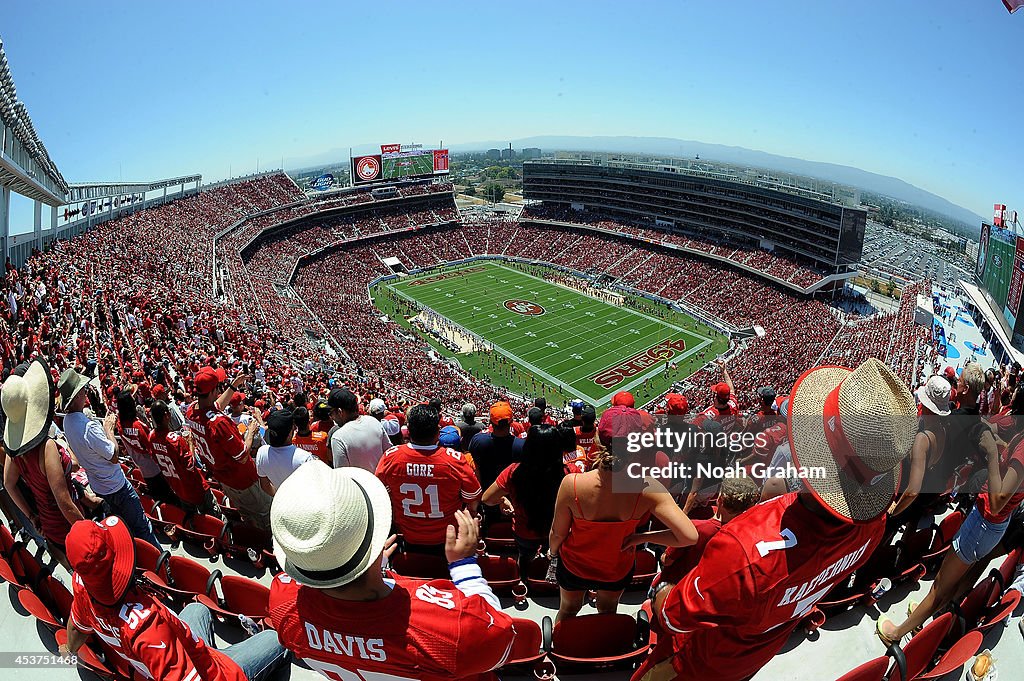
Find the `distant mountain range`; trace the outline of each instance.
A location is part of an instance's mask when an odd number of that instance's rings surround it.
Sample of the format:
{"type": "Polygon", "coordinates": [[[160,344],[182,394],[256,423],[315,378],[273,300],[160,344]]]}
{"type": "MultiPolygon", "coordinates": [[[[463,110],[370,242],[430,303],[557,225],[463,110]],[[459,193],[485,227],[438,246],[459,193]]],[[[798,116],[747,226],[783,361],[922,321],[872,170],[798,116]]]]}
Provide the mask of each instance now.
{"type": "MultiPolygon", "coordinates": [[[[719,145],[673,138],[618,136],[535,136],[526,138],[498,141],[487,141],[447,145],[452,152],[468,152],[485,150],[491,148],[507,148],[510,141],[516,151],[526,147],[535,147],[547,152],[559,150],[568,151],[588,151],[670,156],[693,158],[698,155],[703,159],[776,170],[832,181],[891,197],[962,222],[973,229],[979,229],[983,218],[972,211],[897,178],[882,175],[847,166],[783,156],[736,146],[719,145]]],[[[347,156],[348,150],[335,150],[300,159],[290,159],[286,166],[292,168],[307,167],[337,162],[347,156]]],[[[372,153],[380,149],[375,145],[361,145],[353,148],[353,154],[372,153]]]]}

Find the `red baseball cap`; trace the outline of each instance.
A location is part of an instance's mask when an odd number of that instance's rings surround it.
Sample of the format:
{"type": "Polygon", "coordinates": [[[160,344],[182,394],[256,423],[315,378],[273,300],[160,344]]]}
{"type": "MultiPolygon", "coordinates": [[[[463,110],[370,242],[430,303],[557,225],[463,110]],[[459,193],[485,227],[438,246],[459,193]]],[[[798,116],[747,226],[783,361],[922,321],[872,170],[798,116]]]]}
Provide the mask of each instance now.
{"type": "Polygon", "coordinates": [[[220,382],[227,382],[227,375],[226,370],[222,367],[217,367],[215,372],[220,382]]]}
{"type": "Polygon", "coordinates": [[[614,395],[611,401],[611,406],[616,406],[635,407],[635,400],[633,395],[627,391],[620,391],[614,395]]]}
{"type": "Polygon", "coordinates": [[[230,401],[230,405],[236,405],[240,404],[244,401],[246,397],[244,393],[236,392],[232,395],[230,401]]]}
{"type": "Polygon", "coordinates": [[[644,429],[644,420],[639,411],[625,405],[615,405],[606,410],[601,416],[598,428],[598,436],[601,443],[608,448],[612,445],[612,437],[626,437],[629,433],[640,432],[644,429]]]}
{"type": "Polygon", "coordinates": [[[123,520],[116,516],[111,516],[99,522],[84,520],[76,522],[69,531],[66,542],[67,556],[75,572],[82,581],[91,599],[104,606],[113,607],[121,600],[131,583],[135,561],[135,548],[132,536],[123,520]]]}
{"type": "Polygon", "coordinates": [[[957,377],[956,370],[951,366],[947,366],[944,370],[944,376],[948,379],[952,381],[956,381],[957,377]]]}
{"type": "Polygon", "coordinates": [[[670,415],[683,415],[687,414],[689,410],[688,405],[688,400],[684,395],[676,393],[668,393],[666,396],[666,412],[670,415]]]}
{"type": "Polygon", "coordinates": [[[218,387],[221,381],[215,370],[209,367],[202,367],[196,374],[193,379],[196,392],[201,395],[205,395],[210,393],[218,387]]]}
{"type": "Polygon", "coordinates": [[[728,400],[732,393],[731,389],[727,383],[721,382],[714,386],[713,390],[717,397],[722,400],[728,400]]]}
{"type": "Polygon", "coordinates": [[[162,384],[158,384],[153,387],[151,392],[152,396],[155,400],[165,400],[167,395],[165,387],[162,384]]]}

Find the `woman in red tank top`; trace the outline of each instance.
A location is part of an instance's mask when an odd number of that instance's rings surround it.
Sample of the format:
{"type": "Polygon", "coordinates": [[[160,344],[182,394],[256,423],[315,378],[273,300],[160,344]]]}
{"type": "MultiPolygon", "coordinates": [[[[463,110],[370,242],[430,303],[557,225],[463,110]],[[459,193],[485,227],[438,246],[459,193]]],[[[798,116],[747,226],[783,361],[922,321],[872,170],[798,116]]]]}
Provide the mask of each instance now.
{"type": "Polygon", "coordinates": [[[670,546],[690,546],[698,540],[695,527],[660,483],[650,479],[644,480],[640,492],[614,492],[612,477],[627,463],[601,447],[596,454],[594,469],[585,473],[566,476],[559,488],[549,542],[549,557],[558,559],[557,574],[561,598],[556,622],[576,615],[582,607],[586,591],[597,591],[597,609],[599,613],[615,613],[622,593],[632,576],[636,545],[649,542],[670,546]],[[646,522],[652,514],[669,529],[645,534],[636,534],[637,527],[646,522]]]}

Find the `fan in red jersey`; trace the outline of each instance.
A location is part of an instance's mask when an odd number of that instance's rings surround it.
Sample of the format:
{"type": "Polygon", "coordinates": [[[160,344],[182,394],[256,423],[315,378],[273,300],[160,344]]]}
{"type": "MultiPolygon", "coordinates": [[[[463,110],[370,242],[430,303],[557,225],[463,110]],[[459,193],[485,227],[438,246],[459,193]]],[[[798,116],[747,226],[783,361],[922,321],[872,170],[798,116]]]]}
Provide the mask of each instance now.
{"type": "Polygon", "coordinates": [[[474,514],[482,494],[481,485],[473,468],[463,454],[451,448],[439,446],[439,413],[427,405],[415,405],[409,409],[407,420],[410,442],[392,448],[385,452],[376,469],[376,475],[387,488],[393,504],[395,523],[402,534],[406,550],[443,555],[447,527],[453,523],[455,512],[466,506],[474,514]]]}
{"type": "Polygon", "coordinates": [[[150,441],[155,456],[163,475],[173,492],[187,510],[191,512],[200,511],[204,513],[220,516],[221,511],[202,472],[198,468],[188,442],[179,432],[171,430],[171,417],[170,410],[166,402],[158,399],[151,408],[151,416],[154,426],[150,441]]]}
{"type": "Polygon", "coordinates": [[[72,578],[74,598],[67,627],[68,643],[60,649],[61,654],[75,653],[94,635],[131,666],[139,678],[181,681],[261,681],[272,677],[278,669],[290,663],[290,655],[279,643],[275,631],[263,631],[248,639],[219,651],[212,647],[213,632],[211,611],[198,602],[186,606],[177,617],[163,604],[134,584],[135,551],[132,536],[120,517],[112,516],[101,522],[79,521],[72,528],[67,538],[68,558],[75,570],[72,578]]]}
{"type": "Polygon", "coordinates": [[[475,552],[479,536],[474,518],[459,510],[446,530],[445,549],[452,580],[423,581],[381,572],[382,559],[394,552],[395,537],[388,537],[393,511],[388,491],[374,475],[356,467],[331,469],[317,460],[300,467],[281,485],[272,507],[272,527],[278,559],[285,570],[272,583],[269,607],[270,619],[283,644],[317,672],[334,681],[366,681],[383,678],[428,681],[457,680],[490,681],[497,678],[491,671],[507,660],[516,635],[512,619],[504,613],[476,563],[475,552]]]}
{"type": "Polygon", "coordinates": [[[261,528],[269,529],[269,514],[273,489],[269,482],[260,480],[250,450],[256,429],[248,429],[244,441],[233,421],[216,404],[222,393],[220,387],[222,380],[215,370],[209,367],[202,367],[192,381],[199,399],[188,408],[186,422],[193,435],[194,446],[212,476],[221,483],[224,493],[246,518],[261,528]]]}
{"type": "Polygon", "coordinates": [[[722,371],[724,380],[713,387],[714,401],[693,420],[694,424],[700,426],[706,418],[718,421],[722,426],[722,430],[727,433],[742,430],[743,422],[733,384],[725,360],[719,360],[718,364],[722,371]]]}
{"type": "Polygon", "coordinates": [[[150,440],[151,436],[149,428],[138,417],[138,407],[132,394],[128,392],[121,392],[117,399],[117,432],[126,451],[138,467],[144,477],[149,494],[159,501],[173,501],[171,490],[162,474],[160,466],[154,455],[150,440]]]}
{"type": "Polygon", "coordinates": [[[804,477],[805,492],[787,494],[759,504],[723,527],[707,545],[701,562],[676,586],[666,581],[655,595],[654,609],[670,636],[660,638],[657,650],[632,678],[645,681],[700,678],[714,668],[716,681],[739,681],[750,678],[782,648],[791,633],[821,598],[867,560],[880,543],[885,529],[885,512],[894,497],[898,467],[914,441],[917,419],[914,398],[887,366],[873,357],[855,370],[829,366],[815,368],[803,374],[794,386],[790,404],[790,444],[795,465],[823,471],[822,478],[804,477]]]}

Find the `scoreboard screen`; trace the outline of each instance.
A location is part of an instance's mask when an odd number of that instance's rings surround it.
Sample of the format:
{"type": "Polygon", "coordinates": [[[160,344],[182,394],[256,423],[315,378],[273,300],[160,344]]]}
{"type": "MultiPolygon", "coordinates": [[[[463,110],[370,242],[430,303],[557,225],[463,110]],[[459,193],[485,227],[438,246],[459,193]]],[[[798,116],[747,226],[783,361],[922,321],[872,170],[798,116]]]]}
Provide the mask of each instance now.
{"type": "Polygon", "coordinates": [[[1024,237],[1018,236],[1014,231],[983,223],[977,261],[976,278],[998,310],[1002,312],[1010,330],[1015,329],[1024,287],[1024,237]]]}
{"type": "Polygon", "coordinates": [[[352,158],[352,177],[355,184],[363,184],[446,174],[449,172],[448,149],[402,149],[400,145],[382,145],[382,153],[352,158]]]}

